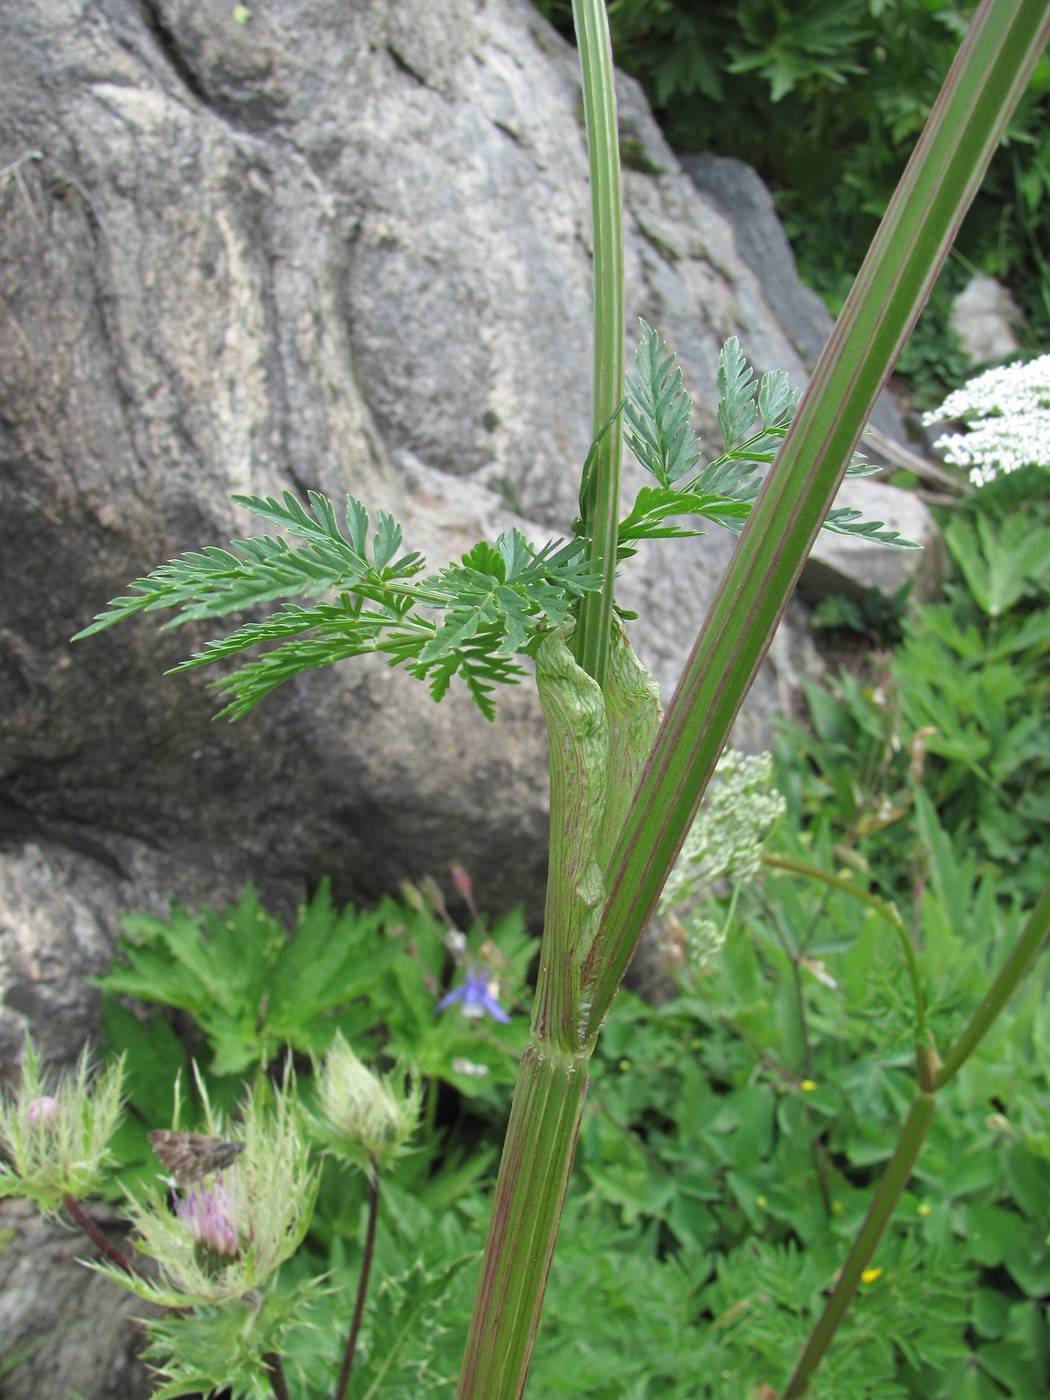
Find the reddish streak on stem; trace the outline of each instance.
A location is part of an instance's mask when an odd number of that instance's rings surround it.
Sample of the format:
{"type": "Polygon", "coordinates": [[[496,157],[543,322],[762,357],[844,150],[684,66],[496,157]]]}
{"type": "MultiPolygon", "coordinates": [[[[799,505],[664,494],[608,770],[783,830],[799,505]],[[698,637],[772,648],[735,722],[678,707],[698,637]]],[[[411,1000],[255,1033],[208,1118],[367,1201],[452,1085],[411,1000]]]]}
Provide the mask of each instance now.
{"type": "Polygon", "coordinates": [[[352,1322],[345,1349],[334,1400],[344,1400],[352,1368],[357,1339],[361,1324],[374,1252],[380,1190],[378,1162],[372,1156],[369,1177],[369,1213],[356,1301],[352,1322]]]}
{"type": "Polygon", "coordinates": [[[280,1356],[275,1352],[268,1352],[263,1355],[263,1360],[268,1369],[275,1400],[290,1400],[290,1395],[280,1356]]]}
{"type": "Polygon", "coordinates": [[[148,1275],[136,1265],[119,1249],[107,1239],[83,1210],[75,1198],[67,1193],[63,1199],[63,1206],[76,1223],[107,1258],[124,1272],[148,1280],[148,1275]]]}

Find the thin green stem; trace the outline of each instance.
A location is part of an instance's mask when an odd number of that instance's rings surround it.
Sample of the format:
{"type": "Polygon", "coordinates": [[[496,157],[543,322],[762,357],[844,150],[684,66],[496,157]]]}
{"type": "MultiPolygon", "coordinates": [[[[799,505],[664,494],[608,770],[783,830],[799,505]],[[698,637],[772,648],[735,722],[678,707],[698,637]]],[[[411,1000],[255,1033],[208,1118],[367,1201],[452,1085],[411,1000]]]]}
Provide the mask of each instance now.
{"type": "Polygon", "coordinates": [[[592,990],[588,1029],[596,1034],[685,838],[742,703],[762,663],[808,553],[838,489],[864,425],[921,308],[1011,114],[1050,35],[1050,9],[1044,0],[983,0],[955,62],[753,510],[685,670],[641,779],[608,871],[610,887],[601,928],[583,975],[592,990]]]}
{"type": "Polygon", "coordinates": [[[926,1029],[926,1010],[919,963],[908,930],[894,904],[886,901],[859,886],[848,878],[839,876],[803,862],[780,856],[763,854],[763,864],[818,880],[857,900],[879,914],[894,930],[901,944],[911,981],[916,1010],[916,1036],[924,1036],[926,1029]]]}
{"type": "Polygon", "coordinates": [[[783,1400],[797,1400],[806,1394],[813,1374],[822,1359],[854,1296],[882,1235],[905,1188],[934,1115],[935,1101],[933,1095],[919,1091],[915,1095],[892,1157],[863,1224],[829,1298],[823,1313],[783,1394],[783,1400]]]}
{"type": "Polygon", "coordinates": [[[425,1093],[424,1116],[424,1136],[428,1141],[432,1139],[435,1131],[437,1114],[440,1080],[435,1076],[428,1080],[425,1093]]]}
{"type": "Polygon", "coordinates": [[[355,1354],[357,1340],[361,1325],[374,1254],[380,1192],[379,1168],[376,1159],[372,1156],[368,1175],[369,1183],[369,1195],[368,1218],[356,1299],[352,1321],[345,1348],[335,1393],[335,1400],[345,1400],[355,1354]]]}
{"type": "Polygon", "coordinates": [[[950,1081],[976,1048],[1027,974],[1050,932],[1050,881],[1044,887],[1005,963],[975,1010],[966,1027],[936,1072],[935,1081],[938,1090],[950,1081]]]}
{"type": "Polygon", "coordinates": [[[523,1393],[542,1306],[543,1296],[572,1165],[588,1081],[586,1052],[568,1056],[534,1040],[523,1057],[505,1142],[481,1276],[459,1384],[458,1400],[517,1400],[523,1393]]]}
{"type": "Polygon", "coordinates": [[[604,681],[612,618],[618,530],[622,423],[616,411],[623,396],[625,315],[624,310],[622,208],[613,61],[607,16],[603,0],[573,0],[573,13],[580,60],[591,180],[594,270],[594,374],[593,437],[610,423],[596,450],[580,500],[588,562],[601,574],[602,591],[585,594],[581,601],[579,618],[573,641],[574,654],[581,667],[601,685],[604,681]]]}

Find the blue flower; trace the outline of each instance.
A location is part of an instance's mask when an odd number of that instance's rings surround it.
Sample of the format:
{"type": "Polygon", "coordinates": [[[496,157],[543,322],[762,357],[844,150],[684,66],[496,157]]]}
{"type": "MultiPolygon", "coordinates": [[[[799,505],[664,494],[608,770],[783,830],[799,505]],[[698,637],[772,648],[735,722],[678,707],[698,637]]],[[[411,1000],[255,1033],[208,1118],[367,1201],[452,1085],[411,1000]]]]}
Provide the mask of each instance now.
{"type": "Polygon", "coordinates": [[[490,979],[488,969],[472,964],[467,970],[467,979],[464,985],[451,991],[438,1004],[436,1009],[439,1013],[454,1002],[460,1002],[463,1015],[469,1018],[480,1018],[485,1012],[500,1022],[508,1023],[511,1017],[500,1005],[497,999],[498,983],[494,978],[490,979]]]}

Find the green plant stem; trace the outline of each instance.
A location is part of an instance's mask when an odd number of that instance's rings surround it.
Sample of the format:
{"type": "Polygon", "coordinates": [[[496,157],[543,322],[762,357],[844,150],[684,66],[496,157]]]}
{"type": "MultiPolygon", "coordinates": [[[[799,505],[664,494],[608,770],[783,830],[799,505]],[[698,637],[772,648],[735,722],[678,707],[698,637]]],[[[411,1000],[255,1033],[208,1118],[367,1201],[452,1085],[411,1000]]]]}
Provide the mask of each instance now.
{"type": "Polygon", "coordinates": [[[850,879],[786,857],[764,854],[761,861],[769,867],[792,872],[822,882],[859,901],[877,913],[891,925],[900,940],[911,981],[916,1010],[916,1034],[921,1037],[926,1031],[926,1010],[919,963],[908,931],[895,906],[859,886],[850,879]]]}
{"type": "Polygon", "coordinates": [[[935,1112],[934,1095],[919,1090],[915,1095],[892,1157],[863,1224],[823,1311],[781,1400],[797,1400],[806,1394],[813,1374],[823,1357],[857,1290],[864,1270],[868,1267],[880,1239],[906,1186],[935,1112]]]}
{"type": "Polygon", "coordinates": [[[435,1133],[440,1081],[435,1077],[430,1077],[425,1093],[424,1120],[424,1133],[427,1140],[431,1140],[435,1133]]]}
{"type": "Polygon", "coordinates": [[[565,1054],[534,1040],[523,1057],[504,1148],[480,1282],[459,1383],[459,1400],[516,1400],[523,1392],[542,1307],[543,1295],[571,1169],[588,1082],[587,1053],[565,1054]]]}
{"type": "MultiPolygon", "coordinates": [[[[1048,881],[1001,970],[942,1065],[927,1040],[919,1041],[917,1056],[919,1086],[888,1167],[857,1238],[822,1315],[811,1335],[782,1400],[797,1400],[806,1393],[811,1378],[841,1322],[912,1171],[935,1111],[935,1093],[948,1083],[983,1038],[1033,964],[1050,931],[1050,885],[1048,881]]],[[[791,869],[795,863],[775,859],[770,862],[791,869]]]]}
{"type": "Polygon", "coordinates": [[[612,55],[607,16],[603,0],[572,0],[581,71],[591,182],[594,273],[594,370],[593,437],[608,423],[580,496],[588,562],[602,574],[602,590],[584,595],[573,641],[574,654],[581,667],[601,685],[604,681],[612,616],[618,532],[622,425],[617,409],[623,396],[625,323],[623,277],[623,242],[620,168],[612,55]]]}
{"type": "Polygon", "coordinates": [[[1050,932],[1050,881],[1044,887],[1015,944],[995,979],[973,1013],[967,1025],[935,1074],[935,1086],[939,1089],[950,1081],[969,1057],[998,1017],[1007,1002],[1027,974],[1050,932]]]}
{"type": "Polygon", "coordinates": [[[685,838],[740,707],[763,660],[811,546],[838,489],[865,422],[940,269],[959,224],[1050,34],[1050,9],[1044,0],[983,0],[972,24],[761,492],[686,667],[639,785],[608,872],[610,888],[600,931],[583,973],[590,990],[588,1030],[597,1033],[685,838]]]}
{"type": "MultiPolygon", "coordinates": [[[[985,0],[764,486],[630,803],[623,826],[600,863],[609,880],[608,898],[597,906],[586,856],[599,846],[581,835],[582,823],[601,824],[601,807],[582,755],[571,760],[581,773],[556,797],[554,762],[576,743],[604,747],[597,722],[572,737],[560,723],[547,722],[552,769],[551,876],[564,909],[553,918],[550,894],[531,1044],[521,1065],[459,1389],[460,1400],[517,1400],[524,1388],[586,1092],[588,1053],[684,839],[744,697],[761,664],[807,554],[841,482],[859,435],[924,299],[1050,30],[1050,8],[1033,0],[985,0]],[[565,850],[581,857],[574,875],[565,850]]],[[[622,375],[622,261],[608,246],[608,219],[619,222],[612,67],[601,0],[573,0],[583,68],[595,214],[596,343],[596,429],[616,409],[622,375]]],[[[599,562],[607,580],[599,610],[583,607],[572,644],[583,671],[604,690],[611,639],[612,577],[616,536],[618,458],[603,438],[602,455],[580,494],[591,560],[599,562]]],[[[906,1181],[905,1148],[925,1131],[922,1121],[929,1095],[921,1093],[897,1150],[906,1181]]],[[[560,685],[567,672],[555,658],[549,683],[560,685]]],[[[572,684],[583,708],[594,705],[577,679],[572,684]]],[[[897,1199],[884,1183],[879,1203],[897,1199]]]]}
{"type": "Polygon", "coordinates": [[[376,1159],[372,1156],[368,1175],[369,1185],[369,1200],[367,1225],[354,1312],[345,1348],[335,1393],[335,1400],[345,1400],[363,1314],[374,1253],[380,1194],[379,1168],[376,1159]]]}
{"type": "Polygon", "coordinates": [[[82,1208],[76,1198],[67,1193],[63,1198],[63,1207],[82,1231],[88,1236],[105,1257],[124,1272],[148,1280],[148,1275],[106,1238],[82,1208]]]}

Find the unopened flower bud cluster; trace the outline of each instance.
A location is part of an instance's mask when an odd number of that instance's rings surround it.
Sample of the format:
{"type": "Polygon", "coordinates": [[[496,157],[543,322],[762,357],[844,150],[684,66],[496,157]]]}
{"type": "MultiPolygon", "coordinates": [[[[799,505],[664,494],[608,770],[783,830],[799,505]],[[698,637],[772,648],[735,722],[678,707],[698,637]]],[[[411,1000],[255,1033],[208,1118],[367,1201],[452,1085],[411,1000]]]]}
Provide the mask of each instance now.
{"type": "Polygon", "coordinates": [[[924,415],[925,426],[962,418],[967,424],[967,433],[948,432],[939,437],[933,445],[948,462],[968,469],[971,482],[979,487],[1023,467],[1038,466],[1050,469],[1050,354],[1031,361],[994,369],[977,376],[947,398],[939,409],[924,415]]]}
{"type": "Polygon", "coordinates": [[[22,1057],[20,1082],[13,1095],[0,1098],[0,1197],[19,1196],[33,1200],[45,1213],[58,1210],[67,1196],[79,1201],[94,1193],[103,1179],[109,1164],[109,1143],[122,1117],[123,1062],[116,1062],[97,1076],[92,1075],[86,1051],[72,1072],[65,1074],[51,1093],[45,1083],[39,1056],[28,1039],[22,1057]]]}
{"type": "Polygon", "coordinates": [[[680,907],[724,876],[732,876],[739,884],[752,880],[759,870],[764,840],[771,827],[782,817],[787,807],[783,796],[772,787],[773,760],[771,754],[745,755],[729,749],[720,760],[705,803],[693,824],[666,885],[659,906],[661,912],[680,907]]]}
{"type": "Polygon", "coordinates": [[[403,1151],[418,1123],[421,1100],[421,1087],[417,1078],[398,1072],[391,1076],[379,1076],[361,1062],[342,1036],[337,1033],[321,1067],[317,1080],[318,1108],[325,1135],[332,1149],[345,1158],[370,1168],[387,1166],[403,1151]]]}

